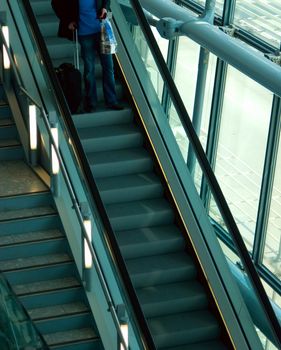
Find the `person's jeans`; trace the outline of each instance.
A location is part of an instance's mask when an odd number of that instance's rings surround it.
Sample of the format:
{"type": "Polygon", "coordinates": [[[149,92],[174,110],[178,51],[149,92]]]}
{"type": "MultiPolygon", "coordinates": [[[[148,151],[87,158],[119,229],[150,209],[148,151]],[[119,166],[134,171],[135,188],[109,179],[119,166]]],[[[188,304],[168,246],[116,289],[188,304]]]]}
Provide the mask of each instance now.
{"type": "Polygon", "coordinates": [[[110,54],[101,54],[99,49],[100,37],[100,33],[96,33],[91,35],[79,36],[79,41],[81,48],[81,54],[84,64],[84,72],[85,94],[85,101],[88,106],[95,107],[97,103],[97,90],[95,74],[95,62],[96,54],[98,53],[102,67],[103,89],[105,104],[109,105],[113,105],[117,103],[117,99],[116,95],[115,86],[114,69],[112,55],[110,54]]]}

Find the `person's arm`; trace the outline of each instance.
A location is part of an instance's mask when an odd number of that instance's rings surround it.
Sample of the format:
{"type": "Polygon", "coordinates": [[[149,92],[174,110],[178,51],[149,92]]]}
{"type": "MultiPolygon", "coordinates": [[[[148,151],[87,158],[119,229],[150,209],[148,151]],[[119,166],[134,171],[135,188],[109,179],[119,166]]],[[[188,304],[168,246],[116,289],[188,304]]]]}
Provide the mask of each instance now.
{"type": "Polygon", "coordinates": [[[65,23],[70,24],[75,22],[77,26],[78,19],[77,17],[78,15],[78,3],[74,0],[52,0],[51,3],[53,9],[58,18],[65,23]]]}
{"type": "Polygon", "coordinates": [[[106,8],[102,8],[100,12],[99,17],[101,19],[105,19],[107,15],[107,9],[106,8]]]}

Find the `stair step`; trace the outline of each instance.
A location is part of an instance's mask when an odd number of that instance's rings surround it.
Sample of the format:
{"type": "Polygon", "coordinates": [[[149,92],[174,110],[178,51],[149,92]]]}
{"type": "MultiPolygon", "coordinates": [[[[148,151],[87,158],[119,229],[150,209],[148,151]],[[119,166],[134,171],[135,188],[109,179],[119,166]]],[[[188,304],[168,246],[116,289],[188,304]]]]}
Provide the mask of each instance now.
{"type": "Polygon", "coordinates": [[[123,257],[127,259],[149,256],[159,254],[163,254],[172,253],[181,250],[185,243],[182,235],[178,228],[174,225],[165,225],[167,226],[146,227],[138,229],[122,231],[117,231],[115,232],[123,257]]]}
{"type": "Polygon", "coordinates": [[[159,197],[163,194],[163,188],[161,183],[158,177],[153,173],[142,173],[138,174],[135,174],[119,176],[109,177],[97,179],[97,185],[99,189],[102,199],[105,204],[110,204],[115,203],[126,202],[159,197]]]}
{"type": "Polygon", "coordinates": [[[6,141],[5,140],[4,144],[4,146],[0,140],[0,159],[1,161],[12,160],[16,160],[23,159],[24,155],[23,149],[19,142],[17,141],[11,141],[8,145],[6,141]]]}
{"type": "Polygon", "coordinates": [[[193,279],[195,279],[197,274],[196,268],[191,258],[183,252],[184,253],[177,253],[141,258],[126,260],[126,264],[133,283],[135,288],[140,288],[163,284],[181,282],[193,279]]]}
{"type": "Polygon", "coordinates": [[[34,321],[37,328],[42,334],[43,336],[50,333],[70,331],[74,331],[78,329],[90,327],[94,327],[92,316],[89,312],[84,312],[74,315],[70,315],[66,316],[34,321]]]}
{"type": "Polygon", "coordinates": [[[26,309],[30,309],[39,308],[43,306],[51,306],[70,303],[76,300],[84,300],[84,295],[82,286],[77,285],[78,281],[74,279],[70,280],[59,281],[58,286],[63,287],[58,289],[49,291],[49,290],[42,291],[42,290],[38,293],[26,294],[22,295],[19,299],[26,309]],[[76,284],[73,286],[70,285],[70,282],[76,284]],[[61,283],[64,282],[64,284],[61,283]]]}
{"type": "MultiPolygon", "coordinates": [[[[79,343],[82,341],[89,340],[98,339],[98,337],[96,333],[93,329],[89,328],[81,328],[79,329],[73,329],[69,331],[63,332],[56,332],[48,334],[46,334],[43,336],[47,344],[52,348],[56,345],[62,345],[67,344],[71,345],[71,343],[79,343]]],[[[96,348],[91,348],[94,349],[96,348]]]]}
{"type": "Polygon", "coordinates": [[[64,253],[65,254],[52,254],[41,256],[36,256],[28,258],[19,258],[11,260],[2,260],[1,263],[1,269],[3,272],[10,271],[20,270],[22,269],[39,267],[45,265],[49,266],[49,265],[68,262],[72,260],[71,259],[68,254],[64,253]]]}
{"type": "Polygon", "coordinates": [[[0,101],[1,101],[0,106],[0,119],[4,119],[8,117],[10,118],[11,116],[11,111],[9,106],[5,101],[5,99],[3,102],[3,98],[5,98],[4,94],[3,92],[2,94],[0,90],[0,101]]]}
{"type": "Polygon", "coordinates": [[[43,206],[45,207],[30,208],[14,210],[1,211],[0,214],[0,221],[5,221],[17,219],[22,219],[31,217],[49,215],[54,213],[56,211],[50,206],[43,206]]]}
{"type": "Polygon", "coordinates": [[[211,341],[220,336],[220,327],[215,317],[209,311],[196,311],[188,313],[182,313],[156,318],[149,319],[148,322],[151,332],[156,344],[157,348],[168,347],[211,341]]]}
{"type": "MultiPolygon", "coordinates": [[[[58,214],[54,212],[55,213],[45,216],[29,217],[20,220],[20,225],[19,220],[15,220],[3,222],[1,222],[1,229],[0,236],[11,235],[19,235],[24,234],[30,232],[38,231],[46,229],[54,229],[62,227],[60,221],[58,214]]],[[[15,237],[14,240],[20,239],[15,237]]]]}
{"type": "Polygon", "coordinates": [[[165,348],[165,350],[200,350],[204,349],[209,350],[229,350],[229,347],[228,347],[222,342],[218,340],[219,341],[212,341],[200,343],[190,344],[184,346],[180,346],[174,347],[165,348]]]}
{"type": "Polygon", "coordinates": [[[56,229],[51,229],[53,230],[32,231],[31,232],[14,234],[0,236],[0,248],[5,246],[16,245],[24,243],[28,243],[44,241],[52,239],[64,237],[63,233],[60,230],[56,229]]]}
{"type": "Polygon", "coordinates": [[[0,119],[0,128],[4,126],[9,126],[14,125],[14,121],[10,118],[4,118],[4,117],[0,119]]]}
{"type": "Polygon", "coordinates": [[[5,246],[16,245],[24,243],[28,243],[46,241],[52,239],[64,237],[63,233],[59,230],[55,229],[51,230],[47,230],[30,232],[19,234],[14,234],[2,236],[0,236],[0,248],[5,246]]]}
{"type": "Polygon", "coordinates": [[[65,278],[73,278],[77,275],[74,276],[76,269],[75,264],[72,260],[65,263],[61,263],[53,265],[47,266],[42,266],[34,268],[21,269],[19,274],[17,270],[5,272],[5,275],[9,282],[13,286],[17,286],[17,288],[24,291],[29,289],[29,285],[35,283],[40,283],[44,284],[45,281],[50,281],[55,280],[55,283],[47,282],[47,287],[51,284],[53,289],[56,290],[56,283],[60,283],[59,281],[65,278]]]}
{"type": "MultiPolygon", "coordinates": [[[[9,260],[14,261],[14,259],[20,260],[24,267],[27,262],[25,261],[31,261],[32,258],[35,263],[40,256],[44,257],[50,254],[55,255],[53,254],[65,253],[68,248],[68,244],[66,238],[64,236],[49,240],[27,242],[19,244],[6,246],[0,248],[0,262],[6,261],[7,264],[9,260]]],[[[49,258],[45,261],[47,262],[49,258]]]]}
{"type": "Polygon", "coordinates": [[[126,107],[122,110],[118,111],[114,111],[114,113],[110,110],[106,109],[101,111],[97,111],[94,115],[87,114],[83,114],[79,115],[80,114],[73,115],[73,120],[76,127],[79,130],[83,128],[103,126],[110,125],[115,125],[128,123],[133,121],[133,114],[131,108],[126,107]]]}
{"type": "Polygon", "coordinates": [[[106,152],[92,153],[88,153],[87,157],[94,176],[96,178],[112,176],[125,175],[151,171],[153,167],[153,162],[147,151],[141,148],[134,148],[132,149],[122,150],[106,152]]]}
{"type": "Polygon", "coordinates": [[[18,141],[16,138],[3,138],[1,139],[0,140],[0,148],[10,148],[15,147],[20,145],[19,139],[18,141]]]}
{"type": "Polygon", "coordinates": [[[208,306],[208,299],[205,291],[203,287],[199,282],[194,280],[185,282],[157,285],[137,290],[137,294],[145,314],[147,318],[157,317],[170,314],[203,309],[208,306]]]}
{"type": "Polygon", "coordinates": [[[49,318],[53,318],[78,314],[88,312],[89,310],[87,306],[83,303],[79,301],[80,302],[74,302],[66,304],[54,305],[45,307],[41,307],[30,309],[27,310],[29,315],[31,319],[35,321],[49,319],[49,318]]]}
{"type": "Polygon", "coordinates": [[[87,128],[79,129],[78,132],[81,141],[85,152],[100,152],[116,150],[121,149],[125,149],[129,147],[137,147],[143,144],[143,138],[141,133],[138,129],[134,124],[120,124],[122,125],[104,126],[98,126],[87,128]]]}
{"type": "Polygon", "coordinates": [[[68,277],[66,277],[55,279],[48,279],[36,282],[19,284],[13,285],[12,288],[16,295],[21,297],[36,294],[49,292],[54,291],[64,290],[68,288],[71,288],[80,287],[80,283],[79,280],[72,276],[68,277]]]}
{"type": "MultiPolygon", "coordinates": [[[[32,192],[21,193],[18,195],[4,196],[0,196],[0,207],[1,215],[4,211],[6,212],[11,211],[18,211],[24,209],[30,209],[34,211],[34,215],[36,216],[36,211],[38,207],[46,208],[53,204],[52,196],[50,191],[41,191],[32,193],[32,192]]],[[[51,212],[55,212],[54,208],[51,212]]],[[[30,180],[33,181],[32,177],[30,180]]],[[[21,217],[23,216],[18,216],[21,217]]]]}
{"type": "MultiPolygon", "coordinates": [[[[13,142],[17,140],[18,138],[18,133],[16,128],[14,124],[9,124],[4,125],[2,124],[0,128],[0,146],[5,144],[6,140],[8,145],[13,141],[13,142]]],[[[3,122],[3,118],[2,121],[3,122]]],[[[5,120],[7,120],[6,118],[5,120]]]]}

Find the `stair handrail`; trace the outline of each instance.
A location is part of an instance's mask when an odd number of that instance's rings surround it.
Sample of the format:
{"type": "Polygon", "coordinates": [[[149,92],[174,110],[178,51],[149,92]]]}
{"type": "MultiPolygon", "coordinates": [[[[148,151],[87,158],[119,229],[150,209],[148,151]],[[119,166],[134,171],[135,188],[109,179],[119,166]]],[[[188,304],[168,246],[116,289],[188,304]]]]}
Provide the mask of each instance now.
{"type": "Polygon", "coordinates": [[[110,312],[112,316],[118,335],[123,346],[125,350],[129,350],[121,330],[121,325],[119,321],[115,306],[105,279],[98,256],[97,255],[95,249],[91,243],[87,232],[85,228],[83,214],[82,216],[80,204],[77,199],[74,188],[71,181],[64,163],[64,161],[60,151],[56,144],[56,141],[51,130],[51,125],[44,107],[33,97],[29,94],[27,90],[22,86],[20,78],[12,55],[10,49],[2,32],[3,27],[0,23],[1,38],[4,46],[8,55],[13,68],[13,73],[15,73],[16,81],[20,90],[40,111],[52,146],[56,154],[60,167],[63,176],[72,202],[73,208],[76,213],[83,237],[86,241],[91,254],[91,256],[95,264],[96,271],[104,293],[108,306],[110,312]]]}
{"type": "Polygon", "coordinates": [[[145,14],[139,0],[129,0],[130,3],[135,13],[142,31],[145,36],[146,40],[163,80],[166,85],[183,127],[192,146],[203,173],[210,187],[214,199],[218,207],[228,229],[238,249],[238,253],[244,268],[248,274],[254,288],[257,296],[262,306],[268,321],[274,331],[275,339],[281,349],[281,328],[279,322],[257,272],[243,239],[225,198],[215,175],[205,153],[198,136],[194,129],[189,115],[182,100],[174,81],[171,75],[150,27],[145,14]]]}

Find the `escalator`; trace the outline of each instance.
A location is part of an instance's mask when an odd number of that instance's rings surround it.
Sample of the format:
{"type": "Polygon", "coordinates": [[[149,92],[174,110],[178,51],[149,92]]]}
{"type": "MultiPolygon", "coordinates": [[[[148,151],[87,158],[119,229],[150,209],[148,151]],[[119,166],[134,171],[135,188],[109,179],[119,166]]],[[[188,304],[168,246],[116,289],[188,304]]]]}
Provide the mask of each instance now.
{"type": "MultiPolygon", "coordinates": [[[[159,158],[144,122],[143,117],[134,101],[134,94],[128,85],[122,71],[122,65],[116,61],[116,68],[118,72],[117,87],[118,97],[125,107],[122,111],[110,111],[103,107],[100,70],[97,65],[98,96],[100,103],[94,113],[73,114],[71,121],[75,126],[78,137],[76,147],[81,147],[93,180],[92,189],[96,185],[98,190],[97,203],[101,197],[102,210],[101,215],[108,225],[106,231],[113,235],[110,239],[118,244],[110,246],[126,269],[122,276],[129,276],[125,283],[130,295],[139,306],[134,312],[140,313],[139,319],[145,322],[147,343],[139,348],[172,350],[227,349],[262,349],[261,345],[241,299],[237,296],[237,308],[233,305],[223,287],[229,280],[214,287],[214,281],[219,279],[207,274],[206,261],[213,262],[200,255],[190,237],[189,230],[197,228],[191,215],[189,227],[184,219],[190,211],[182,212],[171,190],[170,180],[159,158]]],[[[31,0],[30,3],[54,67],[63,62],[73,62],[73,47],[71,42],[57,38],[57,20],[51,8],[50,1],[44,0],[31,0]]],[[[68,249],[59,247],[60,253],[68,249]]],[[[98,346],[102,345],[97,335],[98,346]]],[[[66,344],[64,349],[73,349],[66,344]]],[[[99,327],[99,320],[96,314],[96,321],[99,327]]],[[[218,249],[220,245],[213,243],[218,249]]]]}
{"type": "MultiPolygon", "coordinates": [[[[146,138],[145,132],[131,103],[124,92],[120,91],[120,81],[117,82],[118,98],[124,100],[125,110],[112,112],[100,107],[93,115],[81,114],[73,115],[73,120],[98,188],[130,277],[157,349],[233,349],[233,345],[225,326],[223,318],[218,311],[207,282],[194,253],[191,244],[184,233],[184,228],[170,195],[161,170],[146,138]]],[[[57,38],[57,22],[50,5],[50,1],[30,1],[54,66],[58,65],[66,60],[72,62],[72,43],[57,38]],[[65,57],[68,51],[70,57],[65,57]]],[[[102,100],[100,76],[98,73],[99,99],[102,100]]]]}

